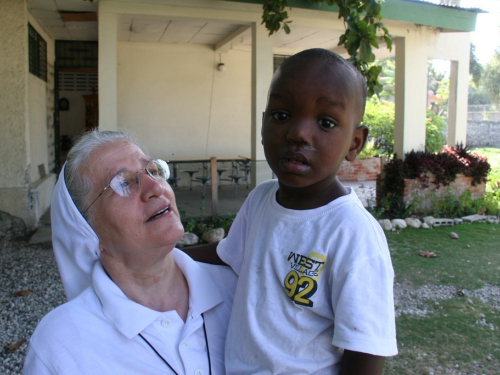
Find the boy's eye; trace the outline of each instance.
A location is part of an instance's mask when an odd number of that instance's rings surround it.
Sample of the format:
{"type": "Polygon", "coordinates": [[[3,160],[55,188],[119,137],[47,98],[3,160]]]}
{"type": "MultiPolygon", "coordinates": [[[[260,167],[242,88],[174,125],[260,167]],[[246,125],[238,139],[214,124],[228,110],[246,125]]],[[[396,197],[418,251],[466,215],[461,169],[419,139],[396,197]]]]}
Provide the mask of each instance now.
{"type": "Polygon", "coordinates": [[[325,129],[330,129],[338,125],[333,121],[333,120],[325,118],[318,120],[318,122],[319,126],[325,129]]]}
{"type": "Polygon", "coordinates": [[[278,111],[277,111],[272,113],[272,118],[277,121],[284,121],[288,119],[289,117],[289,116],[286,112],[278,111]]]}

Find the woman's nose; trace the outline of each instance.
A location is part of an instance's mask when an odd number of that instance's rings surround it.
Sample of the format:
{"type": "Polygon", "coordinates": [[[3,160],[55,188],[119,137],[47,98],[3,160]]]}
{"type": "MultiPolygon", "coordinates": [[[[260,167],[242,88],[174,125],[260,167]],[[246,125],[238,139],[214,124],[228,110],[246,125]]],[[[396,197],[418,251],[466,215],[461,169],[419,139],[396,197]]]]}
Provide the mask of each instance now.
{"type": "Polygon", "coordinates": [[[160,178],[156,179],[150,176],[146,173],[141,173],[140,176],[141,182],[140,180],[141,186],[141,195],[144,200],[148,200],[152,197],[158,197],[164,194],[167,188],[168,184],[166,180],[160,178]]]}

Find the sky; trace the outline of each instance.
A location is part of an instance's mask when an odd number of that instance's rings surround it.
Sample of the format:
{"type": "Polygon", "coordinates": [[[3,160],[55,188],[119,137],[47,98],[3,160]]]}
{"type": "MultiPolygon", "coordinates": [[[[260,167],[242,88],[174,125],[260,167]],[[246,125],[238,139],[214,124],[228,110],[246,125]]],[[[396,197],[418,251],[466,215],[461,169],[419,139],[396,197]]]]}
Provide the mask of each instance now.
{"type": "MultiPolygon", "coordinates": [[[[492,58],[496,49],[500,49],[500,0],[460,0],[460,7],[482,9],[488,13],[479,13],[477,16],[475,31],[471,33],[471,41],[475,46],[475,54],[481,64],[486,65],[492,58]]],[[[440,3],[440,0],[424,0],[435,3],[440,3]]]]}
{"type": "MultiPolygon", "coordinates": [[[[487,13],[479,13],[477,16],[475,31],[471,33],[471,41],[475,46],[475,54],[480,63],[485,67],[493,56],[496,49],[500,49],[500,0],[460,0],[460,6],[466,8],[477,8],[487,11],[487,13]]],[[[433,66],[439,71],[448,75],[451,63],[447,60],[432,60],[433,66]]],[[[431,2],[439,3],[441,0],[424,0],[431,2]]]]}
{"type": "Polygon", "coordinates": [[[481,13],[477,15],[476,27],[475,31],[471,33],[471,42],[475,44],[475,52],[476,56],[482,65],[486,65],[492,58],[496,49],[500,49],[500,0],[461,0],[461,6],[466,7],[474,7],[486,10],[489,13],[481,13]]]}

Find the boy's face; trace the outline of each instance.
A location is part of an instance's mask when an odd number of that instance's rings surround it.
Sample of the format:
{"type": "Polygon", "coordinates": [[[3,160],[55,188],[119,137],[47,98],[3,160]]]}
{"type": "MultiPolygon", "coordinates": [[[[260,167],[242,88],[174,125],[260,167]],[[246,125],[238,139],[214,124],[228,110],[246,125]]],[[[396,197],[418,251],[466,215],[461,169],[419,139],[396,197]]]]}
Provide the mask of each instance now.
{"type": "Polygon", "coordinates": [[[272,85],[266,110],[263,117],[262,140],[267,161],[282,185],[296,188],[311,187],[313,192],[328,188],[334,182],[336,173],[344,159],[354,160],[363,147],[368,133],[366,127],[357,127],[361,119],[361,111],[357,99],[361,95],[350,79],[351,73],[336,65],[332,67],[321,61],[312,59],[293,62],[272,85]]]}

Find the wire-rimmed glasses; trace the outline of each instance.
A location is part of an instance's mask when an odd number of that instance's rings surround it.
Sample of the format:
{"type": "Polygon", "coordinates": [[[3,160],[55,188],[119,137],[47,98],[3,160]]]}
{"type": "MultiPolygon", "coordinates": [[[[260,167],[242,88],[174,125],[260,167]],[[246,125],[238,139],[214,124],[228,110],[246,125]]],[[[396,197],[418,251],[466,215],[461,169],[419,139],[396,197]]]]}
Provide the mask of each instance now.
{"type": "Polygon", "coordinates": [[[140,189],[140,181],[139,172],[143,171],[150,177],[155,180],[163,181],[167,181],[170,175],[169,167],[166,161],[160,159],[150,160],[146,166],[135,172],[129,171],[122,171],[115,175],[109,184],[99,194],[89,206],[87,209],[82,212],[83,216],[90,208],[104,193],[109,188],[122,197],[130,197],[138,193],[140,189]]]}

